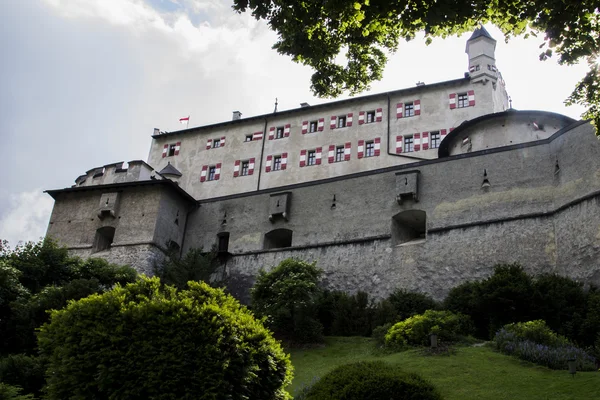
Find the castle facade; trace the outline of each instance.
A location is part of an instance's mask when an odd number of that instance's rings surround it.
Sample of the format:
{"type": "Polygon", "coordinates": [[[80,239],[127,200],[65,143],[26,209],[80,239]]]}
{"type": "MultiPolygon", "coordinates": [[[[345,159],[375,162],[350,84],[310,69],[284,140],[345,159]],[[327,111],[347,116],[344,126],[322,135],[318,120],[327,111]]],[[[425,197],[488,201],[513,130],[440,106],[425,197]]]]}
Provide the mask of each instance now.
{"type": "Polygon", "coordinates": [[[399,287],[425,292],[439,298],[460,282],[489,277],[496,262],[519,262],[532,273],[554,272],[595,285],[600,284],[600,147],[591,125],[557,114],[538,111],[517,111],[510,108],[507,94],[494,58],[495,40],[481,27],[467,40],[468,72],[459,79],[357,98],[247,118],[235,111],[231,121],[167,133],[155,129],[147,163],[140,160],[97,167],[77,178],[74,187],[47,191],[56,201],[47,232],[79,256],[99,256],[118,263],[127,263],[148,274],[170,248],[184,253],[191,248],[218,248],[231,291],[245,299],[259,268],[272,266],[289,256],[317,262],[325,271],[325,283],[329,288],[352,292],[362,290],[381,298],[399,287]]]}

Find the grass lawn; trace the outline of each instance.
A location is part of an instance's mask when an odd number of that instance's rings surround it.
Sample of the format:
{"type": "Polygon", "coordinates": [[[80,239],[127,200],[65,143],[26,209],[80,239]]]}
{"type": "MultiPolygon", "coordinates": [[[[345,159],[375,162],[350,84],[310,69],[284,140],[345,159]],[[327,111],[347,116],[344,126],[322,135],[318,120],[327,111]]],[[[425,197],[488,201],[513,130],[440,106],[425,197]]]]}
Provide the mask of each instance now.
{"type": "Polygon", "coordinates": [[[380,360],[395,364],[407,371],[416,372],[433,383],[447,400],[494,399],[492,400],[543,399],[561,400],[566,399],[600,399],[600,372],[578,372],[574,378],[566,371],[554,371],[498,353],[487,347],[458,347],[453,355],[425,355],[420,349],[391,354],[383,354],[375,348],[374,342],[370,338],[354,337],[327,337],[325,346],[306,350],[294,349],[290,351],[292,363],[295,369],[292,385],[287,389],[293,394],[303,387],[337,366],[346,363],[364,360],[380,360]]]}

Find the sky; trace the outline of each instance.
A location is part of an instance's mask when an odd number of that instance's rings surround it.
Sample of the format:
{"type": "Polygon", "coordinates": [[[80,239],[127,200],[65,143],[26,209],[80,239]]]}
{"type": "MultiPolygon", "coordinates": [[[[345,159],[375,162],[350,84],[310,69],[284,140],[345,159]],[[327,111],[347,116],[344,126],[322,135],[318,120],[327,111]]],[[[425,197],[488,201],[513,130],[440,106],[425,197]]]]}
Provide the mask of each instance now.
{"type": "MultiPolygon", "coordinates": [[[[231,9],[232,0],[0,0],[0,155],[4,171],[0,191],[0,238],[14,245],[21,241],[37,240],[44,236],[54,201],[43,190],[70,187],[76,177],[95,167],[119,161],[147,160],[153,128],[171,132],[183,128],[178,119],[190,115],[190,127],[231,120],[232,111],[239,110],[246,117],[272,112],[277,97],[279,110],[294,109],[303,101],[313,105],[329,101],[316,98],[310,92],[311,70],[271,50],[277,38],[264,21],[257,21],[248,14],[237,14],[231,9]]],[[[538,59],[540,39],[512,39],[506,44],[498,28],[485,26],[497,41],[496,63],[504,78],[514,108],[557,112],[577,119],[584,110],[580,107],[565,107],[563,102],[586,71],[587,65],[559,66],[555,59],[543,62],[538,59]]],[[[374,83],[366,94],[412,87],[419,81],[431,83],[460,78],[469,68],[464,46],[469,35],[436,40],[427,47],[422,37],[400,44],[397,54],[391,55],[381,81],[374,83]]]]}

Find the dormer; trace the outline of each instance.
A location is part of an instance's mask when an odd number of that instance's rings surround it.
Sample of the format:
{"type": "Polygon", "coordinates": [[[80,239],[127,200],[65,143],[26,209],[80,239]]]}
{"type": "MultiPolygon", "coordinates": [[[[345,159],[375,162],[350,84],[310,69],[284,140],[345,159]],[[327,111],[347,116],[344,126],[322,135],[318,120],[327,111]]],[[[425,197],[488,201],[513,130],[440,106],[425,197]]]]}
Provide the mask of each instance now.
{"type": "Polygon", "coordinates": [[[490,81],[495,85],[498,78],[497,68],[495,64],[495,52],[496,42],[482,25],[476,29],[468,40],[466,46],[466,52],[469,58],[469,72],[472,83],[481,83],[485,84],[490,81]]]}

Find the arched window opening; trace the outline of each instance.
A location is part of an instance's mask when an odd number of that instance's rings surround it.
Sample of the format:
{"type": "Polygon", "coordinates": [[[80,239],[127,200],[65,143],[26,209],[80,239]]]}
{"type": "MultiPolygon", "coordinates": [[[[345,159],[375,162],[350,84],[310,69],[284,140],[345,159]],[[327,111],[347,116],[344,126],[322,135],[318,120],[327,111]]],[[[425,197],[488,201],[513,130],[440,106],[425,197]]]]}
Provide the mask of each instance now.
{"type": "Polygon", "coordinates": [[[288,229],[280,228],[271,231],[265,234],[264,241],[264,249],[272,249],[290,247],[292,246],[292,237],[293,231],[288,229]]]}
{"type": "Polygon", "coordinates": [[[94,242],[93,249],[93,253],[98,252],[109,249],[114,239],[115,231],[115,227],[107,227],[97,229],[94,242]]]}
{"type": "Polygon", "coordinates": [[[393,245],[396,245],[417,240],[422,240],[426,238],[426,215],[425,211],[419,210],[406,210],[408,211],[403,211],[397,214],[392,218],[391,229],[393,245]]]}

